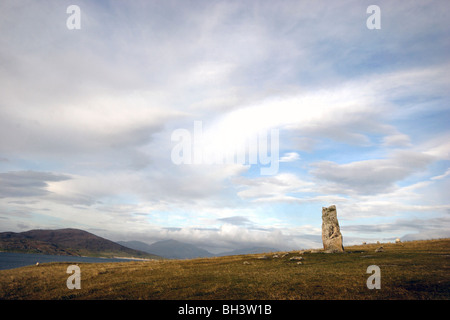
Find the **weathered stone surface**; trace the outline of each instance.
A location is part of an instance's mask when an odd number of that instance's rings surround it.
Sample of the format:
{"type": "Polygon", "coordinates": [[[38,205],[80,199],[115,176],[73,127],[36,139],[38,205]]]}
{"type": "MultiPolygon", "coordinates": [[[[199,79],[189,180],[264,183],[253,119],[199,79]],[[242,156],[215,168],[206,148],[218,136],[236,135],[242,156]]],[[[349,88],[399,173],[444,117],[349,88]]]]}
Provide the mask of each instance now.
{"type": "Polygon", "coordinates": [[[338,223],[336,206],[334,205],[327,208],[325,207],[322,208],[322,239],[325,252],[342,252],[344,251],[342,235],[340,231],[339,223],[338,223]]]}

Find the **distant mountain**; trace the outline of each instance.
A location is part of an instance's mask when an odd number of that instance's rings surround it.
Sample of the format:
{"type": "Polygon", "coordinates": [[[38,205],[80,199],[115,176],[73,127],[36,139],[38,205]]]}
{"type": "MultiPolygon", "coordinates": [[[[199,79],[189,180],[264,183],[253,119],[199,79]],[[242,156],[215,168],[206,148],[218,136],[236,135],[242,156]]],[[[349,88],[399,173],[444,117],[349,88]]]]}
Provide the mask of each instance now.
{"type": "Polygon", "coordinates": [[[103,257],[123,257],[146,258],[152,258],[154,259],[161,258],[156,255],[145,252],[132,249],[82,230],[67,228],[69,229],[45,230],[32,230],[20,233],[10,232],[6,232],[0,233],[0,251],[49,254],[54,255],[84,256],[103,257]]]}
{"type": "Polygon", "coordinates": [[[121,245],[132,249],[141,251],[149,253],[151,253],[151,248],[149,244],[139,241],[117,241],[117,243],[121,245]]]}
{"type": "Polygon", "coordinates": [[[150,245],[146,243],[138,241],[118,241],[119,244],[137,250],[153,253],[165,258],[174,259],[185,259],[205,257],[222,256],[232,255],[253,254],[275,252],[279,252],[279,249],[267,247],[252,247],[242,248],[230,251],[214,254],[193,245],[174,240],[165,240],[156,242],[150,245]]]}
{"type": "Polygon", "coordinates": [[[242,248],[231,251],[223,252],[216,255],[219,256],[238,255],[251,254],[265,253],[274,252],[278,252],[282,250],[280,250],[275,248],[265,247],[249,247],[247,248],[242,248]]]}
{"type": "Polygon", "coordinates": [[[151,252],[159,256],[170,259],[187,259],[205,257],[213,257],[214,255],[206,250],[197,247],[191,244],[185,243],[175,240],[169,239],[171,240],[164,240],[156,242],[150,245],[139,241],[119,241],[118,243],[133,249],[140,250],[146,252],[151,252]]]}

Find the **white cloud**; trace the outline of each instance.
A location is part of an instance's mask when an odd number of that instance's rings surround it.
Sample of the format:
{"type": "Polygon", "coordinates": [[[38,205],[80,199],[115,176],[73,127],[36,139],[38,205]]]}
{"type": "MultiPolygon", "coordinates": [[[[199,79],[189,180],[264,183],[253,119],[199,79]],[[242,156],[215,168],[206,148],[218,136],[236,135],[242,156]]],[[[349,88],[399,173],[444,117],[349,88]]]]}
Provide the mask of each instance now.
{"type": "Polygon", "coordinates": [[[438,180],[443,179],[448,176],[450,176],[450,167],[444,174],[437,176],[432,177],[431,180],[438,180]]]}
{"type": "Polygon", "coordinates": [[[414,173],[425,170],[427,165],[432,162],[434,158],[423,153],[404,150],[405,151],[397,151],[388,158],[384,159],[377,159],[358,161],[343,164],[339,164],[329,161],[323,161],[312,164],[313,168],[311,174],[320,179],[331,182],[329,186],[335,193],[354,194],[375,194],[392,192],[395,187],[396,183],[406,178],[414,173]]]}
{"type": "Polygon", "coordinates": [[[284,173],[273,176],[254,178],[251,179],[241,178],[234,179],[234,183],[244,190],[238,192],[237,195],[244,199],[250,199],[268,201],[279,201],[288,200],[291,198],[287,193],[298,193],[308,191],[313,185],[311,182],[303,181],[293,174],[284,173]]]}
{"type": "Polygon", "coordinates": [[[410,147],[412,146],[410,138],[407,135],[399,133],[398,134],[388,135],[383,138],[383,143],[381,143],[385,146],[392,147],[410,147]]]}
{"type": "Polygon", "coordinates": [[[446,131],[426,141],[417,147],[425,150],[424,152],[429,155],[441,160],[450,160],[450,132],[446,131]]]}
{"type": "Polygon", "coordinates": [[[279,161],[282,162],[293,162],[298,160],[302,158],[300,156],[297,152],[288,152],[290,153],[285,153],[284,156],[281,157],[279,161]]]}

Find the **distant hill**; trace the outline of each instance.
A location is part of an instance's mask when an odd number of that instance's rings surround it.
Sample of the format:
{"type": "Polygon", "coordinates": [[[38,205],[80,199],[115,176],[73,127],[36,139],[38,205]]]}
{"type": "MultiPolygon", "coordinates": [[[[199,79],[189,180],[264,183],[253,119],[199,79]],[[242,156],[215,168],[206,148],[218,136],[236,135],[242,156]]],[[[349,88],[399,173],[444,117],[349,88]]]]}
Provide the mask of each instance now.
{"type": "Polygon", "coordinates": [[[151,248],[149,244],[139,241],[117,241],[117,243],[123,246],[133,249],[149,253],[151,252],[151,248]]]}
{"type": "Polygon", "coordinates": [[[172,259],[187,259],[205,257],[211,257],[215,255],[206,250],[199,248],[194,245],[186,243],[181,242],[176,240],[169,239],[156,242],[150,245],[139,241],[119,241],[118,243],[133,249],[140,250],[146,252],[151,252],[165,258],[172,259]]]}
{"type": "Polygon", "coordinates": [[[252,254],[274,252],[280,251],[279,249],[267,247],[252,247],[242,248],[230,251],[214,254],[198,247],[194,245],[170,239],[156,242],[150,245],[140,241],[118,241],[119,244],[137,250],[153,253],[165,258],[172,259],[184,259],[208,257],[219,256],[235,255],[252,254]]]}
{"type": "Polygon", "coordinates": [[[55,255],[84,256],[99,257],[127,257],[155,259],[160,258],[157,255],[132,249],[82,230],[67,228],[69,229],[45,230],[32,230],[20,233],[10,232],[6,232],[0,233],[0,251],[31,253],[37,253],[55,255]]]}
{"type": "Polygon", "coordinates": [[[282,250],[280,250],[275,248],[265,247],[249,247],[247,248],[242,248],[231,251],[223,252],[216,255],[219,256],[238,255],[252,254],[265,253],[274,252],[278,252],[282,250]]]}

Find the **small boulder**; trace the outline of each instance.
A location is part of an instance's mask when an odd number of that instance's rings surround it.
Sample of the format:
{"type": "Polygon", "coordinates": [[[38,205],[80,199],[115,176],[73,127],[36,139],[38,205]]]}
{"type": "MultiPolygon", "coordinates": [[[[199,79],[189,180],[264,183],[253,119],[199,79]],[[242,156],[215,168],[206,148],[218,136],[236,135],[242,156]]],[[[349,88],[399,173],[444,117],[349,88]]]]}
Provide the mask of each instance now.
{"type": "Polygon", "coordinates": [[[293,256],[295,257],[292,257],[288,260],[293,261],[298,261],[303,260],[303,257],[297,256],[293,256]]]}
{"type": "Polygon", "coordinates": [[[376,249],[375,248],[375,252],[383,252],[384,250],[382,246],[376,249]]]}

